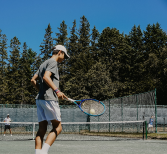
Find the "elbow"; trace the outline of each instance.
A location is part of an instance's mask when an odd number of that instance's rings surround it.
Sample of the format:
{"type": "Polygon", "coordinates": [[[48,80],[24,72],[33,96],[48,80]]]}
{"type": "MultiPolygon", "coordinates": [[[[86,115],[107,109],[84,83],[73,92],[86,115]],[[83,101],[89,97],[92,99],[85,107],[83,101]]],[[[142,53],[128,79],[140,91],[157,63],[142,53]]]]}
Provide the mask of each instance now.
{"type": "Polygon", "coordinates": [[[33,83],[35,82],[33,78],[31,80],[31,84],[35,84],[33,83]]]}
{"type": "Polygon", "coordinates": [[[43,77],[43,81],[47,81],[47,76],[44,75],[43,77]]]}
{"type": "Polygon", "coordinates": [[[43,81],[46,83],[48,83],[50,78],[49,76],[45,75],[43,77],[43,81]]]}

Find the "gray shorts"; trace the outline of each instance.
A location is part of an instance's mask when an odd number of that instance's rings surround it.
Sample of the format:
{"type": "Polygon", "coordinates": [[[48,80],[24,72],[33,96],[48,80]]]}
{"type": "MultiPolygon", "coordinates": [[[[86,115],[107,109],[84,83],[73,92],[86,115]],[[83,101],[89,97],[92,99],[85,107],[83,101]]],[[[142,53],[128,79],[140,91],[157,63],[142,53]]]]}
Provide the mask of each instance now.
{"type": "Polygon", "coordinates": [[[45,120],[49,122],[49,125],[51,120],[56,120],[61,121],[61,115],[59,105],[57,101],[43,100],[37,100],[39,99],[36,100],[37,110],[38,122],[45,121],[45,120]]]}
{"type": "Polygon", "coordinates": [[[153,127],[153,125],[148,124],[148,128],[149,128],[153,127]]]}

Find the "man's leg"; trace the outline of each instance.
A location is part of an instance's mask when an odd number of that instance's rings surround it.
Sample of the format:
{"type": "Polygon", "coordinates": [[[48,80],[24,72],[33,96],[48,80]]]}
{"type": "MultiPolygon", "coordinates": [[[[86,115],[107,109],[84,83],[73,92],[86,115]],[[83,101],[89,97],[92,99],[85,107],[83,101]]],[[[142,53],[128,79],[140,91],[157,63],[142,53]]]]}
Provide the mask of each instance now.
{"type": "Polygon", "coordinates": [[[6,127],[4,130],[4,137],[6,132],[6,127]]]}
{"type": "Polygon", "coordinates": [[[46,139],[45,143],[49,144],[51,146],[55,140],[58,135],[60,134],[62,130],[61,121],[53,120],[51,120],[53,128],[48,135],[46,139]]]}
{"type": "Polygon", "coordinates": [[[36,136],[35,143],[35,149],[42,149],[43,139],[45,134],[47,130],[47,126],[48,122],[46,121],[41,121],[43,122],[39,122],[39,128],[36,136]]]}
{"type": "Polygon", "coordinates": [[[12,137],[12,133],[11,128],[9,130],[12,137]]]}
{"type": "Polygon", "coordinates": [[[152,133],[153,131],[153,125],[152,127],[152,133]]]}
{"type": "Polygon", "coordinates": [[[7,126],[8,125],[5,125],[4,131],[4,135],[5,137],[7,126]]]}
{"type": "Polygon", "coordinates": [[[51,120],[53,128],[48,135],[44,145],[42,149],[42,154],[47,154],[50,147],[53,143],[62,130],[61,122],[56,120],[51,120]]]}

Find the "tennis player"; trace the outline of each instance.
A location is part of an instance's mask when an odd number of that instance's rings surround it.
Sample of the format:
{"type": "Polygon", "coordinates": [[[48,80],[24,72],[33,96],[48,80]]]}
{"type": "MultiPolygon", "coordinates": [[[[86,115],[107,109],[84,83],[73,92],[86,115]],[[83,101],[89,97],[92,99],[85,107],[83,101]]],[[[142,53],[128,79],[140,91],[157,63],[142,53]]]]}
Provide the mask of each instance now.
{"type": "Polygon", "coordinates": [[[148,127],[147,131],[149,131],[150,127],[153,133],[153,125],[154,119],[153,121],[154,116],[151,116],[150,121],[149,119],[148,127]]]}
{"type": "Polygon", "coordinates": [[[9,130],[12,137],[12,132],[10,126],[11,119],[10,118],[8,113],[7,116],[4,120],[5,124],[4,135],[5,137],[6,129],[10,129],[9,130]]]}
{"type": "Polygon", "coordinates": [[[53,48],[52,57],[41,64],[38,70],[35,74],[31,80],[31,82],[35,88],[39,91],[38,95],[36,97],[37,112],[39,125],[39,129],[36,136],[35,143],[35,154],[47,154],[50,147],[53,143],[62,130],[60,108],[59,109],[58,99],[64,99],[64,98],[68,99],[66,95],[59,90],[59,77],[57,63],[61,62],[65,59],[69,58],[70,57],[67,53],[67,51],[65,47],[61,45],[57,45],[53,48]],[[47,125],[51,123],[53,127],[53,128],[50,133],[49,133],[43,146],[42,148],[43,140],[44,136],[47,130],[47,125]],[[37,81],[37,80],[39,80],[39,85],[37,81]]]}

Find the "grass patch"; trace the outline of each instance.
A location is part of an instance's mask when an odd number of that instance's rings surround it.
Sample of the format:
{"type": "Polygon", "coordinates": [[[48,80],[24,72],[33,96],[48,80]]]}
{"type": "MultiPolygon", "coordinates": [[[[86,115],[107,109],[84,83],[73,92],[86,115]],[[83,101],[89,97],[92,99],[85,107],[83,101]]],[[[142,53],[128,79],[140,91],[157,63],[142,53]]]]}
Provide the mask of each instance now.
{"type": "Polygon", "coordinates": [[[114,137],[118,137],[129,138],[142,138],[143,134],[141,133],[131,133],[117,132],[111,132],[113,133],[107,132],[108,133],[102,132],[85,132],[81,134],[83,134],[83,135],[98,136],[114,137]]]}
{"type": "Polygon", "coordinates": [[[162,132],[161,134],[155,133],[151,133],[147,134],[147,139],[156,139],[163,140],[167,140],[167,134],[165,133],[163,134],[162,132]]]}
{"type": "MultiPolygon", "coordinates": [[[[141,133],[132,133],[116,132],[106,132],[108,133],[102,132],[83,132],[80,134],[84,135],[95,136],[102,136],[111,137],[115,137],[130,138],[134,138],[138,139],[141,138],[141,139],[143,138],[143,134],[141,133]]],[[[147,139],[156,139],[163,140],[167,140],[167,135],[166,133],[162,134],[164,133],[160,134],[154,133],[148,133],[147,135],[147,139]]]]}

